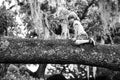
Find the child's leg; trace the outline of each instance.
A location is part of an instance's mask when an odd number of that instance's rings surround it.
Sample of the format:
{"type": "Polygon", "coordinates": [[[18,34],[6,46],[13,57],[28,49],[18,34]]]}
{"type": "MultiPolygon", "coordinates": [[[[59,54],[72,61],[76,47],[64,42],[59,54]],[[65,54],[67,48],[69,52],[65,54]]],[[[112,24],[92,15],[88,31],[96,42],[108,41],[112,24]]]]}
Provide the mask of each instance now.
{"type": "Polygon", "coordinates": [[[75,43],[77,45],[83,44],[86,43],[90,43],[94,45],[96,44],[93,38],[87,39],[89,40],[76,40],[74,39],[76,38],[72,39],[75,43]]]}
{"type": "Polygon", "coordinates": [[[86,43],[89,43],[89,40],[75,40],[75,44],[78,45],[86,43]]]}
{"type": "Polygon", "coordinates": [[[87,34],[80,34],[82,35],[77,35],[76,37],[72,39],[75,43],[77,45],[84,44],[85,43],[89,43],[90,42],[88,38],[87,34]]]}
{"type": "Polygon", "coordinates": [[[82,35],[73,36],[75,37],[71,39],[76,43],[74,44],[78,45],[88,43],[90,43],[94,45],[95,45],[95,40],[92,38],[88,37],[88,35],[86,34],[80,34],[82,35]]]}

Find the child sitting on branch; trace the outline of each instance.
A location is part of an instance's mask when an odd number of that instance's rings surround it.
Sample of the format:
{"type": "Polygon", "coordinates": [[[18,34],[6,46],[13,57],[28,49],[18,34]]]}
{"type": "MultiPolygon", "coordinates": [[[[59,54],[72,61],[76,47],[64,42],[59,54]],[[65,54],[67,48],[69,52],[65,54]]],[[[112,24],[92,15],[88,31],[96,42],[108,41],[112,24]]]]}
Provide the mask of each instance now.
{"type": "Polygon", "coordinates": [[[78,17],[79,16],[73,15],[75,14],[71,14],[68,16],[69,28],[69,32],[73,34],[71,34],[72,36],[71,35],[72,39],[75,43],[77,45],[88,43],[93,43],[91,44],[95,45],[95,42],[93,38],[89,38],[89,37],[85,30],[84,29],[84,28],[81,23],[78,17]]]}

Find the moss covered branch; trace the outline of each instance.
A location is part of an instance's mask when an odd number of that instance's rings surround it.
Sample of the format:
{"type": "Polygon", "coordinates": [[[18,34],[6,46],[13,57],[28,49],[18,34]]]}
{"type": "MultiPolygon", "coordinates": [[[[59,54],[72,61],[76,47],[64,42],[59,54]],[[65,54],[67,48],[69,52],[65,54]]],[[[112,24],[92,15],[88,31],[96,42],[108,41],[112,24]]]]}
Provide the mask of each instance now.
{"type": "Polygon", "coordinates": [[[94,46],[91,44],[86,44],[78,46],[74,45],[74,43],[70,40],[49,40],[31,39],[22,39],[16,38],[18,39],[8,38],[0,38],[0,63],[55,63],[59,64],[58,63],[62,64],[67,63],[83,64],[87,65],[96,66],[107,68],[114,70],[120,70],[120,45],[98,45],[94,46]]]}

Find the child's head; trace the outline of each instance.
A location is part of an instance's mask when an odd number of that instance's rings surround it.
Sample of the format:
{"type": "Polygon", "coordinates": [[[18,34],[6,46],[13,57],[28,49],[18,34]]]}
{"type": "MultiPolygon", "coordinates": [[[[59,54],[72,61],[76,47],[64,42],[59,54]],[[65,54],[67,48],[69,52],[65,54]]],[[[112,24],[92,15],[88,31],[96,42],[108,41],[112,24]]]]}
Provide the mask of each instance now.
{"type": "Polygon", "coordinates": [[[79,20],[78,17],[79,16],[73,15],[72,14],[68,16],[68,19],[69,23],[73,23],[75,20],[79,20]]]}
{"type": "Polygon", "coordinates": [[[71,12],[68,16],[68,21],[73,20],[79,20],[79,19],[78,15],[74,12],[71,12]]]}
{"type": "Polygon", "coordinates": [[[76,19],[74,15],[69,15],[68,18],[69,19],[67,20],[76,19]]]}

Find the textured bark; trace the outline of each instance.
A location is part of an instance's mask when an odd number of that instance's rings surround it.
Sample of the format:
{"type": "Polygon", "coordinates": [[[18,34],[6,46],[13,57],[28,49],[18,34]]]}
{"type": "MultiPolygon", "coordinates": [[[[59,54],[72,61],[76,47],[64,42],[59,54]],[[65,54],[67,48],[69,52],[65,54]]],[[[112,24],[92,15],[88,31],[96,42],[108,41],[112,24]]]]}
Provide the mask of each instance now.
{"type": "Polygon", "coordinates": [[[66,63],[81,64],[89,65],[93,66],[97,66],[107,68],[114,70],[120,70],[120,45],[98,45],[94,46],[91,44],[85,44],[78,46],[74,45],[74,43],[70,40],[49,40],[31,39],[24,39],[16,38],[18,39],[8,38],[0,38],[0,63],[45,63],[58,63],[62,64],[66,63]]]}

